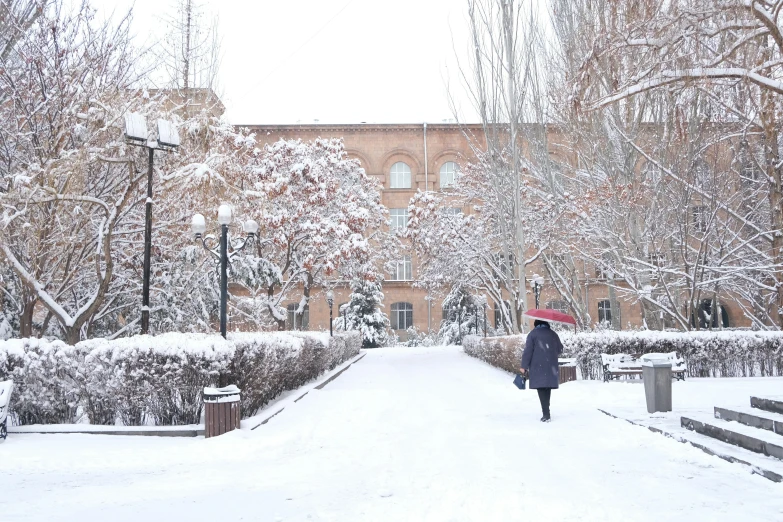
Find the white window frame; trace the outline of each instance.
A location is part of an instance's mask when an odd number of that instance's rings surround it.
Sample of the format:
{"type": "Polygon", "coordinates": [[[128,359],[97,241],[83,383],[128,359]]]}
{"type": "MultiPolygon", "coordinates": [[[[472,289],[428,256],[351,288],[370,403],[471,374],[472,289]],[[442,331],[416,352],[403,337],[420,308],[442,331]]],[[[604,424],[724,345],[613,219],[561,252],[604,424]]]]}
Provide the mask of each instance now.
{"type": "Polygon", "coordinates": [[[448,161],[441,166],[439,171],[440,177],[440,189],[452,189],[456,188],[456,182],[457,174],[459,169],[457,164],[452,161],[448,161]]]}
{"type": "Polygon", "coordinates": [[[612,317],[613,311],[611,305],[611,300],[607,299],[600,299],[598,302],[598,313],[597,315],[599,324],[603,324],[612,325],[612,317]],[[606,316],[608,311],[608,317],[606,316]]]}
{"type": "Polygon", "coordinates": [[[395,263],[394,273],[393,271],[390,281],[410,281],[413,279],[412,274],[412,259],[410,255],[405,255],[399,260],[395,263]]]}
{"type": "Polygon", "coordinates": [[[566,314],[570,313],[570,306],[566,301],[562,300],[553,300],[555,301],[550,301],[546,303],[546,309],[555,310],[559,311],[566,314]]]}
{"type": "Polygon", "coordinates": [[[391,304],[391,316],[390,318],[391,328],[395,330],[406,330],[412,326],[413,326],[413,304],[406,302],[399,302],[391,304]],[[403,318],[403,323],[404,327],[400,328],[400,318],[403,318]]]}
{"type": "Polygon", "coordinates": [[[455,216],[464,214],[464,212],[462,208],[458,207],[448,207],[444,209],[444,213],[448,216],[455,216]]]}
{"type": "Polygon", "coordinates": [[[411,189],[411,170],[408,164],[400,161],[393,164],[390,170],[390,189],[411,189]]]}
{"type": "Polygon", "coordinates": [[[407,229],[409,217],[408,208],[393,208],[389,209],[390,217],[390,230],[403,230],[407,229]]]}
{"type": "Polygon", "coordinates": [[[287,304],[287,312],[286,327],[290,330],[296,330],[307,331],[309,328],[309,305],[305,305],[304,311],[301,313],[295,313],[299,306],[299,303],[287,304]]]}

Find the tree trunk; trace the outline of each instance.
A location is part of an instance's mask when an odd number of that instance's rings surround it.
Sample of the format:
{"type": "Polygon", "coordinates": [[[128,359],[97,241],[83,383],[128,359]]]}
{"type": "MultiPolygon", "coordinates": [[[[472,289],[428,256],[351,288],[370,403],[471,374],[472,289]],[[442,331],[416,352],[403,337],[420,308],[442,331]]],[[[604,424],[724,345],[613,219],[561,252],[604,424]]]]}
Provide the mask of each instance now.
{"type": "Polygon", "coordinates": [[[524,323],[521,316],[527,309],[525,278],[525,244],[523,226],[521,214],[521,184],[519,164],[519,152],[517,130],[518,125],[516,75],[514,49],[514,1],[506,0],[503,3],[503,25],[506,68],[508,76],[508,97],[507,104],[509,112],[510,136],[510,143],[512,159],[511,175],[513,176],[514,191],[513,212],[514,234],[514,258],[516,270],[516,288],[517,298],[513,312],[514,328],[519,333],[524,333],[524,323]]]}
{"type": "Polygon", "coordinates": [[[21,338],[28,338],[33,337],[33,315],[37,299],[28,300],[30,299],[24,297],[24,302],[23,309],[20,315],[20,334],[21,338]]]}
{"type": "Polygon", "coordinates": [[[80,332],[81,328],[76,326],[71,327],[64,327],[65,335],[65,342],[69,345],[73,346],[80,341],[80,332]]]}
{"type": "MultiPolygon", "coordinates": [[[[766,109],[760,113],[764,126],[765,146],[767,178],[770,185],[769,190],[769,199],[771,219],[772,237],[771,251],[773,262],[778,265],[783,264],[783,200],[782,193],[783,189],[780,162],[780,158],[778,141],[779,137],[776,125],[775,101],[772,95],[762,90],[762,97],[763,105],[766,109]]],[[[783,273],[779,269],[775,273],[776,293],[771,314],[777,328],[783,328],[783,273]]]]}

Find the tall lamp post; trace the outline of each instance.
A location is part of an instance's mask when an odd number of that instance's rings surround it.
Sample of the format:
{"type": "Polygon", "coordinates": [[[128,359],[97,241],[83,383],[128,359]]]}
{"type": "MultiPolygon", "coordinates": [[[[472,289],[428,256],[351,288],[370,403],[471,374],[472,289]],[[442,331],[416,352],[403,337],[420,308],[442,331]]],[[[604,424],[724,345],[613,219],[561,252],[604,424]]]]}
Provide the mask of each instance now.
{"type": "Polygon", "coordinates": [[[330,337],[333,336],[333,312],[334,294],[332,290],[329,290],[326,294],[326,299],[329,307],[330,317],[330,337]]]}
{"type": "MultiPolygon", "coordinates": [[[[218,213],[218,220],[221,230],[220,242],[218,246],[206,244],[208,238],[203,236],[206,230],[206,222],[203,214],[195,214],[192,219],[191,224],[192,231],[196,239],[201,241],[203,247],[218,259],[220,280],[220,333],[225,339],[227,327],[227,269],[229,261],[228,245],[229,247],[228,228],[232,221],[232,211],[230,205],[224,204],[219,206],[218,213]]],[[[236,245],[232,243],[231,256],[239,252],[256,240],[259,226],[255,220],[247,220],[243,226],[247,236],[237,241],[236,245]]]]}
{"type": "Polygon", "coordinates": [[[538,275],[539,274],[534,274],[532,278],[530,283],[533,288],[535,297],[535,308],[538,309],[539,307],[539,301],[541,289],[543,285],[544,279],[543,277],[538,275]]]}
{"type": "Polygon", "coordinates": [[[169,121],[158,119],[158,140],[149,139],[147,125],[143,116],[138,113],[127,113],[125,117],[125,135],[129,144],[146,148],[148,152],[148,169],[144,247],[141,334],[149,334],[149,293],[151,273],[151,236],[152,232],[153,172],[154,150],[173,151],[181,144],[177,130],[169,121]]]}

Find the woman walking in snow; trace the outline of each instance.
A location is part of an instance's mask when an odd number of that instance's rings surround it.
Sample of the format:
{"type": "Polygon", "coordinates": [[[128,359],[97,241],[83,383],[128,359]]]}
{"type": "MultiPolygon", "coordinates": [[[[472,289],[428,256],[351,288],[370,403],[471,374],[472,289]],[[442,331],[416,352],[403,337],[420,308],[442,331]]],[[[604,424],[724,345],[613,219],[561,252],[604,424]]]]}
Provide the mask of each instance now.
{"type": "Polygon", "coordinates": [[[559,373],[558,356],[563,352],[563,346],[556,332],[551,329],[549,323],[541,320],[535,320],[533,331],[527,335],[525,348],[523,353],[520,372],[528,377],[530,388],[537,390],[541,405],[543,415],[541,422],[550,422],[550,404],[551,390],[559,387],[559,373]]]}

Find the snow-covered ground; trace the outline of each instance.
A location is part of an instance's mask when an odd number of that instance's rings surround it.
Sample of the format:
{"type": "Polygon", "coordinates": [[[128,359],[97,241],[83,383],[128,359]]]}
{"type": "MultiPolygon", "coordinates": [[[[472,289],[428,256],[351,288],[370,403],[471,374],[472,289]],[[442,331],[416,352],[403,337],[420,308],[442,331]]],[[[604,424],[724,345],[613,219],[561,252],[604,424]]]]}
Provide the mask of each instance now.
{"type": "MultiPolygon", "coordinates": [[[[536,392],[516,390],[509,375],[465,355],[458,347],[371,349],[365,358],[321,390],[314,390],[265,425],[208,440],[87,435],[12,435],[0,448],[0,520],[134,521],[163,520],[485,521],[504,520],[535,521],[783,520],[783,486],[747,472],[745,467],[720,460],[691,447],[598,412],[596,407],[627,411],[645,407],[640,383],[567,382],[552,398],[553,423],[541,424],[536,392]]],[[[783,389],[783,379],[696,380],[675,384],[675,408],[721,405],[711,394],[731,396],[745,404],[750,393],[783,389]]]]}

